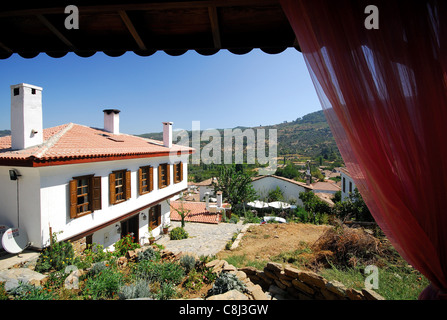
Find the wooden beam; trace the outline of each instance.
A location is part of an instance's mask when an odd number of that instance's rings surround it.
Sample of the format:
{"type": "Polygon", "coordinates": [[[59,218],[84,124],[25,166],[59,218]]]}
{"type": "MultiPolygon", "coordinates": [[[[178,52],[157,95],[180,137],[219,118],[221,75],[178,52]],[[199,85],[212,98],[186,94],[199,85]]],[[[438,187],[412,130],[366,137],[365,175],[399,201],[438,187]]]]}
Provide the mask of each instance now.
{"type": "Polygon", "coordinates": [[[51,31],[63,42],[72,50],[75,50],[75,46],[55,27],[50,21],[41,14],[37,14],[39,15],[36,15],[41,22],[51,31]]]}
{"type": "Polygon", "coordinates": [[[118,10],[119,14],[124,23],[141,50],[146,51],[147,49],[144,43],[138,33],[129,17],[126,12],[127,11],[122,10],[118,10]]]}
{"type": "Polygon", "coordinates": [[[1,42],[0,43],[0,49],[3,49],[1,50],[8,52],[6,53],[11,53],[12,55],[13,51],[14,50],[12,50],[1,42]]]}
{"type": "Polygon", "coordinates": [[[208,7],[208,10],[211,24],[212,32],[213,36],[214,46],[217,50],[222,48],[219,24],[218,20],[217,9],[216,7],[208,7]]]}

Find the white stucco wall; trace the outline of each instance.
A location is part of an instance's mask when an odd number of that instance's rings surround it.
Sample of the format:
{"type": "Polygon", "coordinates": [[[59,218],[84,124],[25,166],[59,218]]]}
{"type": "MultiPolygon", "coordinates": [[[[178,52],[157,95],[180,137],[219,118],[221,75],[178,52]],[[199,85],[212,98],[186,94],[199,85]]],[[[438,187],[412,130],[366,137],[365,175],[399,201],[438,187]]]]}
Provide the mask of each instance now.
{"type": "Polygon", "coordinates": [[[356,186],[352,178],[348,175],[343,172],[340,172],[341,178],[341,201],[345,201],[349,196],[350,189],[349,187],[351,182],[352,186],[352,191],[350,192],[353,192],[356,186]],[[343,188],[343,186],[345,183],[345,188],[343,188]]]}
{"type": "MultiPolygon", "coordinates": [[[[183,181],[174,185],[173,166],[170,166],[170,186],[158,190],[158,164],[163,163],[173,164],[168,157],[147,158],[65,165],[36,168],[17,168],[23,176],[19,179],[20,195],[20,227],[24,228],[36,248],[48,245],[50,237],[49,230],[50,225],[53,232],[61,232],[58,236],[58,240],[68,239],[84,231],[101,225],[151,203],[187,188],[187,155],[183,162],[183,181]],[[69,206],[69,182],[74,177],[91,174],[101,177],[101,193],[102,209],[95,211],[91,214],[74,219],[70,219],[69,206]],[[109,205],[109,175],[112,171],[124,169],[131,171],[131,199],[115,205],[109,205]],[[138,195],[138,170],[140,166],[153,165],[154,183],[154,191],[144,195],[138,195]]],[[[0,223],[8,225],[16,222],[16,182],[9,180],[9,167],[0,167],[0,198],[0,223]]],[[[108,247],[118,240],[120,235],[116,232],[114,224],[94,233],[92,241],[108,247]]],[[[162,225],[165,220],[169,220],[169,206],[164,200],[162,204],[162,225]]],[[[143,220],[140,214],[140,236],[145,236],[148,220],[143,220]]],[[[156,236],[160,232],[159,227],[152,232],[156,236]]]]}
{"type": "Polygon", "coordinates": [[[299,197],[299,192],[305,192],[306,188],[290,182],[280,179],[273,177],[267,176],[260,179],[252,181],[252,184],[260,198],[258,199],[262,200],[267,198],[269,191],[274,190],[278,187],[282,190],[285,202],[295,200],[297,205],[302,206],[303,204],[299,197]]]}

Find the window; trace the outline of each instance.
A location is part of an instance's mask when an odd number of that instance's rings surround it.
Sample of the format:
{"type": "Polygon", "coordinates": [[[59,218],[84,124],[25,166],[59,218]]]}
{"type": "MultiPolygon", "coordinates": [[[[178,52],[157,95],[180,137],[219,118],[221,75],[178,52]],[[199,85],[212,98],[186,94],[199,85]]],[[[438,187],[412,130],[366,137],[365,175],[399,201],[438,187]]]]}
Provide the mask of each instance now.
{"type": "Polygon", "coordinates": [[[70,218],[76,218],[88,214],[96,210],[101,210],[101,177],[96,177],[92,175],[88,175],[90,176],[75,177],[69,182],[70,202],[70,218]]]}
{"type": "Polygon", "coordinates": [[[161,223],[161,205],[157,205],[155,206],[150,208],[149,211],[149,226],[152,230],[158,227],[161,223]]]}
{"type": "Polygon", "coordinates": [[[149,166],[144,166],[146,167],[140,167],[139,170],[139,194],[142,195],[151,192],[153,189],[153,167],[149,166]]]}
{"type": "Polygon", "coordinates": [[[178,183],[182,181],[183,179],[183,166],[182,162],[178,163],[173,165],[174,173],[174,183],[178,183]]]}
{"type": "Polygon", "coordinates": [[[109,200],[112,205],[128,200],[131,196],[131,188],[130,181],[131,183],[130,171],[122,170],[117,171],[113,171],[109,176],[109,194],[110,192],[109,200]]]}
{"type": "Polygon", "coordinates": [[[342,184],[343,193],[347,192],[346,191],[346,182],[345,177],[343,177],[342,184]]]}
{"type": "Polygon", "coordinates": [[[170,179],[169,164],[160,164],[158,168],[158,180],[159,178],[158,184],[158,188],[160,189],[166,187],[170,184],[170,179]]]}
{"type": "Polygon", "coordinates": [[[13,91],[14,96],[16,96],[20,94],[20,89],[18,88],[14,88],[13,91]]]}
{"type": "Polygon", "coordinates": [[[352,190],[352,183],[350,180],[349,185],[349,191],[351,194],[352,190]]]}

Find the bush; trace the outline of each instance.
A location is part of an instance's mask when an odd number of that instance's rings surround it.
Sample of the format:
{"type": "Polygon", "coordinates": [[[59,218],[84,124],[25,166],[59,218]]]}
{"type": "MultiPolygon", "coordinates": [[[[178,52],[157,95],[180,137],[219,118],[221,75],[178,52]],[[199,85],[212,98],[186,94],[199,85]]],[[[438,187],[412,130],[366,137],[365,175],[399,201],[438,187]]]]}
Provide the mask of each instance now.
{"type": "Polygon", "coordinates": [[[98,262],[112,259],[113,255],[112,253],[106,250],[105,251],[103,246],[99,244],[93,244],[86,249],[85,249],[81,257],[81,259],[79,263],[77,263],[77,267],[81,269],[85,269],[89,267],[94,263],[98,262]]]}
{"type": "Polygon", "coordinates": [[[151,294],[148,281],[142,280],[137,280],[136,282],[128,285],[122,286],[119,291],[118,295],[121,300],[131,299],[142,298],[146,298],[151,297],[151,294]]]}
{"type": "Polygon", "coordinates": [[[171,283],[163,283],[160,285],[160,289],[154,296],[155,298],[159,300],[167,300],[173,298],[176,294],[176,290],[173,284],[171,283]]]}
{"type": "Polygon", "coordinates": [[[224,293],[231,290],[237,290],[241,292],[245,292],[246,291],[246,287],[245,285],[236,275],[228,273],[221,273],[220,275],[215,281],[212,288],[208,291],[208,295],[210,296],[224,293]]]}
{"type": "MultiPolygon", "coordinates": [[[[118,291],[122,285],[123,281],[123,275],[113,268],[109,268],[95,267],[99,269],[93,269],[89,272],[89,276],[85,281],[85,286],[83,292],[89,299],[109,299],[114,298],[114,296],[118,291]]],[[[99,266],[102,264],[96,264],[99,266]]]]}
{"type": "Polygon", "coordinates": [[[38,260],[35,267],[35,271],[40,273],[49,271],[49,270],[53,269],[57,271],[61,270],[70,265],[76,264],[77,260],[74,253],[73,247],[71,243],[65,241],[57,242],[56,233],[52,233],[52,239],[53,245],[46,248],[40,253],[38,260]]]}
{"type": "Polygon", "coordinates": [[[170,282],[174,284],[179,284],[183,278],[185,274],[183,269],[178,263],[172,262],[162,262],[146,261],[148,260],[138,263],[135,267],[134,273],[138,277],[143,278],[151,282],[157,282],[161,283],[166,282],[170,282]]]}
{"type": "Polygon", "coordinates": [[[18,286],[12,290],[11,290],[10,294],[14,297],[14,300],[53,300],[58,297],[52,293],[50,289],[39,287],[41,286],[36,286],[26,283],[20,282],[18,286]]]}
{"type": "Polygon", "coordinates": [[[129,234],[128,234],[115,243],[114,247],[115,247],[114,255],[119,256],[125,256],[128,251],[130,250],[134,250],[141,247],[138,243],[134,242],[135,237],[134,237],[129,234]]]}
{"type": "Polygon", "coordinates": [[[188,234],[184,228],[180,227],[175,227],[177,228],[173,228],[170,233],[170,239],[173,240],[179,240],[188,238],[189,235],[188,234]]]}
{"type": "Polygon", "coordinates": [[[180,260],[180,264],[184,269],[186,273],[188,273],[193,269],[195,268],[197,262],[195,258],[195,257],[188,255],[183,255],[180,260]]]}
{"type": "Polygon", "coordinates": [[[8,300],[8,296],[6,291],[5,288],[5,282],[0,282],[0,300],[8,300]]]}
{"type": "Polygon", "coordinates": [[[160,260],[161,257],[159,252],[155,250],[151,247],[150,247],[145,250],[146,251],[140,252],[139,251],[137,258],[138,262],[145,261],[156,261],[160,260]]]}

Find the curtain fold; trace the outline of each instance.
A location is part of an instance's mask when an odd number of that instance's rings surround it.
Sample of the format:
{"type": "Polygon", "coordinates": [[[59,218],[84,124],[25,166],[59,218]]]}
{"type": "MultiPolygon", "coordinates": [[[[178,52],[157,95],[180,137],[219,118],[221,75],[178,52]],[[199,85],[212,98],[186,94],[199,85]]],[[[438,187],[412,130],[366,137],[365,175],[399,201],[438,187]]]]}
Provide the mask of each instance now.
{"type": "Polygon", "coordinates": [[[399,253],[413,266],[428,278],[432,284],[420,294],[420,299],[447,299],[447,144],[445,140],[447,125],[447,1],[359,0],[279,0],[295,33],[327,119],[346,165],[374,218],[399,253]],[[378,8],[379,29],[366,29],[365,22],[370,13],[365,13],[365,8],[372,3],[378,8]]]}

